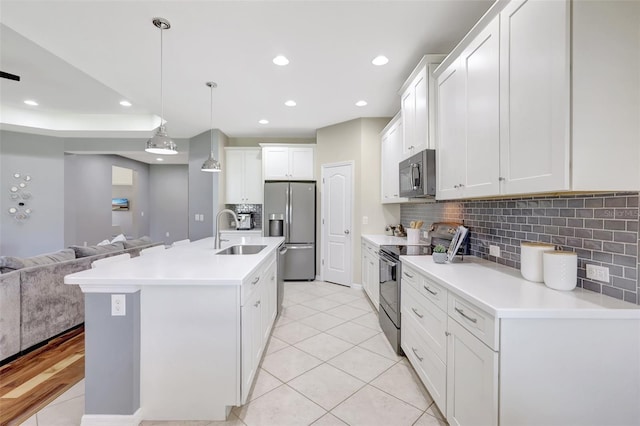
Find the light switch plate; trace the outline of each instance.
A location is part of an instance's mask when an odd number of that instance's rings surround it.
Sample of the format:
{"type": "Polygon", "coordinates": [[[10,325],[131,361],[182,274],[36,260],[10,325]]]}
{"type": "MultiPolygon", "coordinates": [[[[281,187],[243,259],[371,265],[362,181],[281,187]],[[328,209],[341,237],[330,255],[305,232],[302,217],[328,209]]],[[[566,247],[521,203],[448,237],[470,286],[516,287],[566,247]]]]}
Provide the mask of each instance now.
{"type": "Polygon", "coordinates": [[[586,264],[586,274],[588,279],[592,279],[603,282],[610,282],[609,269],[608,267],[600,266],[592,264],[586,264]]]}

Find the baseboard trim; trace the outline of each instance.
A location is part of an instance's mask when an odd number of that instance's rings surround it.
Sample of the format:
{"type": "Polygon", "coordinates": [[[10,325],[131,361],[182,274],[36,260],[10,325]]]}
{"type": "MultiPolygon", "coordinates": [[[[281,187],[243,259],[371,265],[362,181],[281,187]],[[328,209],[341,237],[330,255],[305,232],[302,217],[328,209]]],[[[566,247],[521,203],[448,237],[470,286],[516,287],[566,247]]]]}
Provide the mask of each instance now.
{"type": "Polygon", "coordinates": [[[362,284],[352,283],[350,287],[353,289],[359,289],[359,290],[363,289],[363,288],[362,284]]]}
{"type": "Polygon", "coordinates": [[[81,422],[81,426],[138,426],[142,419],[142,412],[139,408],[133,415],[107,415],[85,414],[82,417],[81,422]]]}
{"type": "Polygon", "coordinates": [[[320,275],[316,275],[315,278],[316,281],[322,281],[322,279],[320,275]]]}

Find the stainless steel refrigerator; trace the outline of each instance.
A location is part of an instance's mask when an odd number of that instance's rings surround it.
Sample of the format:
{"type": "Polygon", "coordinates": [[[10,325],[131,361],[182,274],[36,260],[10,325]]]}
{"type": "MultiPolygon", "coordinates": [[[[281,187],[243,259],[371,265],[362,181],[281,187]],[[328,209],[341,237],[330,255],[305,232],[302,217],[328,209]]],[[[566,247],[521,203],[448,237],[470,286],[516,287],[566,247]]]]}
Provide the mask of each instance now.
{"type": "Polygon", "coordinates": [[[284,236],[287,250],[284,256],[284,280],[315,280],[316,207],[316,182],[266,182],[264,186],[264,216],[263,227],[265,236],[284,236]]]}

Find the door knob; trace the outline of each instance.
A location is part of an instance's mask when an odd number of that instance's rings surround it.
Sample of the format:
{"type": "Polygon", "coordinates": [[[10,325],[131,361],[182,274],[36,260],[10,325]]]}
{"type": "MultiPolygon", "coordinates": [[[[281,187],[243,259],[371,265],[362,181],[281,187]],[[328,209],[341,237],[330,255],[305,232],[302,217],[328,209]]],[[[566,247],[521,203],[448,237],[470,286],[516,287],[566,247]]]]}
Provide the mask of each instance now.
{"type": "Polygon", "coordinates": [[[345,230],[344,232],[347,236],[348,234],[349,236],[350,232],[349,230],[345,230]]]}

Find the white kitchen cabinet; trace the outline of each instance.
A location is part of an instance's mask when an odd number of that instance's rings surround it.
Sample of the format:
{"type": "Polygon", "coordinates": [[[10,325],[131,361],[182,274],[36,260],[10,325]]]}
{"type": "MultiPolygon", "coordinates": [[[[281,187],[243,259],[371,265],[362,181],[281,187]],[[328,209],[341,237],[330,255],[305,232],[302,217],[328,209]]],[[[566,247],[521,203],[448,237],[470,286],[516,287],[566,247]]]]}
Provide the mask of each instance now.
{"type": "Polygon", "coordinates": [[[399,91],[401,103],[403,144],[402,160],[425,149],[434,149],[434,132],[432,124],[434,120],[434,111],[435,105],[433,72],[445,55],[425,55],[408,78],[399,91]]]}
{"type": "Polygon", "coordinates": [[[242,367],[241,374],[241,399],[243,404],[245,403],[259,365],[265,347],[269,337],[275,316],[276,301],[277,297],[275,260],[271,259],[243,282],[241,298],[242,302],[241,311],[241,363],[242,367]]]}
{"type": "Polygon", "coordinates": [[[261,150],[256,148],[237,148],[229,147],[224,149],[226,158],[225,167],[225,200],[226,204],[261,204],[263,200],[263,188],[261,176],[262,159],[261,158],[261,150]]]}
{"type": "Polygon", "coordinates": [[[437,79],[438,94],[437,98],[438,112],[438,181],[437,199],[453,199],[497,195],[499,191],[499,57],[499,19],[497,16],[469,45],[455,62],[450,65],[437,79]]]}
{"type": "Polygon", "coordinates": [[[437,165],[439,177],[437,199],[448,199],[570,191],[637,191],[640,186],[637,171],[640,167],[640,129],[637,125],[640,109],[640,38],[637,33],[640,22],[640,2],[607,2],[511,0],[496,3],[442,63],[435,73],[438,93],[437,165]],[[454,72],[465,74],[459,90],[454,90],[454,72]],[[593,51],[606,52],[606,60],[594,60],[593,51]],[[465,172],[451,170],[457,152],[458,167],[465,172]],[[460,140],[464,140],[466,151],[460,151],[460,140]]]}
{"type": "Polygon", "coordinates": [[[362,284],[366,294],[375,308],[379,311],[379,289],[380,285],[379,280],[379,262],[378,247],[370,243],[363,241],[361,247],[362,284]]]}
{"type": "Polygon", "coordinates": [[[264,180],[314,180],[314,145],[297,145],[261,144],[263,160],[262,163],[263,176],[264,180]]]}
{"type": "Polygon", "coordinates": [[[449,424],[462,426],[483,425],[489,426],[498,424],[498,353],[492,350],[450,317],[448,325],[449,340],[447,356],[447,397],[446,416],[449,424]]]}
{"type": "Polygon", "coordinates": [[[570,64],[569,58],[570,38],[570,3],[566,1],[548,1],[512,0],[500,14],[501,46],[500,106],[501,110],[500,174],[504,194],[530,193],[570,189],[569,173],[570,147],[570,64]]]}
{"type": "Polygon", "coordinates": [[[399,203],[408,202],[407,198],[399,197],[399,164],[402,159],[403,147],[402,113],[398,113],[389,123],[381,133],[381,201],[383,204],[390,203],[399,203]]]}

